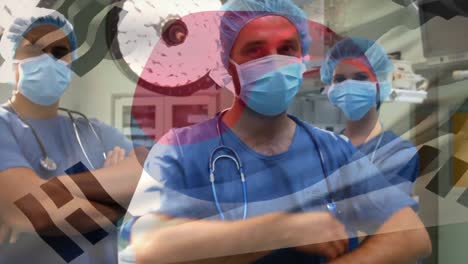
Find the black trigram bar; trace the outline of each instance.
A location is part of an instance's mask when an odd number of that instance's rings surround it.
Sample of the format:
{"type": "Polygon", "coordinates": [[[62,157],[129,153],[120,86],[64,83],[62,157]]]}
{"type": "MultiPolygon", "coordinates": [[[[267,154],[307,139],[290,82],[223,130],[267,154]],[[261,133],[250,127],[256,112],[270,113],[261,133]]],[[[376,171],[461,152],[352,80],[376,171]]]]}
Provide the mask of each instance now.
{"type": "Polygon", "coordinates": [[[109,234],[103,229],[89,216],[81,209],[77,209],[77,210],[64,219],[83,235],[88,241],[94,245],[106,237],[109,234]]]}
{"type": "Polygon", "coordinates": [[[83,254],[84,252],[78,245],[61,230],[57,227],[46,210],[38,200],[33,195],[29,194],[14,202],[15,204],[27,217],[40,237],[45,242],[59,255],[68,263],[83,254]],[[47,226],[47,230],[43,230],[41,225],[47,226]],[[34,210],[30,209],[34,207],[34,210]]]}
{"type": "Polygon", "coordinates": [[[468,189],[466,190],[462,193],[462,194],[457,200],[458,203],[468,208],[468,189]]]}
{"type": "Polygon", "coordinates": [[[73,196],[72,195],[65,186],[59,179],[60,178],[56,177],[52,179],[45,183],[40,186],[41,188],[48,196],[54,203],[57,207],[58,208],[60,208],[69,202],[73,200],[73,196]]]}
{"type": "Polygon", "coordinates": [[[113,210],[109,210],[104,206],[98,206],[98,204],[91,202],[91,203],[95,208],[98,211],[108,219],[116,226],[119,220],[126,215],[126,209],[119,205],[106,191],[99,182],[83,163],[80,162],[65,171],[69,175],[78,174],[80,176],[74,175],[70,177],[80,189],[88,200],[91,201],[95,200],[87,187],[88,185],[93,186],[93,189],[98,189],[103,201],[109,201],[105,204],[109,207],[113,210]],[[82,183],[86,181],[86,186],[82,183]]]}
{"type": "Polygon", "coordinates": [[[420,171],[421,173],[425,171],[432,162],[436,159],[440,152],[438,149],[431,146],[424,145],[418,150],[419,162],[420,171]]]}
{"type": "Polygon", "coordinates": [[[468,169],[468,164],[464,161],[455,157],[449,157],[451,158],[447,161],[445,163],[435,176],[426,187],[430,191],[442,197],[446,197],[446,196],[450,191],[453,187],[455,183],[459,180],[468,169]]]}

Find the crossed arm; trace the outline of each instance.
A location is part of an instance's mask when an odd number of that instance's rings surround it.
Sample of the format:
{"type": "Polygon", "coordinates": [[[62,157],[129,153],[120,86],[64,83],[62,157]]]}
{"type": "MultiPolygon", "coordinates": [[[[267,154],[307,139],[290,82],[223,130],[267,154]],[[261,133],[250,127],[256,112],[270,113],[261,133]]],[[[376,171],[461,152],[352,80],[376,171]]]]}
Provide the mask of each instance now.
{"type": "Polygon", "coordinates": [[[366,239],[357,249],[330,262],[331,264],[358,263],[362,264],[373,263],[391,264],[396,263],[415,263],[419,260],[429,256],[432,250],[431,242],[427,232],[423,224],[413,210],[409,208],[403,208],[394,214],[371,236],[366,239]]]}
{"type": "MultiPolygon", "coordinates": [[[[145,159],[132,151],[128,157],[109,167],[103,168],[92,172],[92,178],[90,172],[71,175],[58,176],[60,183],[54,183],[41,179],[32,169],[19,167],[11,168],[0,172],[0,185],[9,187],[0,192],[0,206],[2,210],[1,217],[4,224],[18,232],[31,232],[35,231],[47,234],[50,230],[50,220],[66,233],[73,234],[77,233],[65,220],[66,216],[77,209],[81,209],[97,223],[104,226],[109,225],[111,221],[116,221],[124,215],[116,209],[115,200],[118,208],[126,207],[130,200],[137,185],[142,168],[139,162],[139,158],[145,159]],[[20,210],[17,202],[28,195],[32,195],[44,208],[56,208],[52,200],[65,200],[71,195],[73,200],[63,208],[50,210],[45,214],[43,208],[26,205],[20,210]],[[47,195],[41,188],[45,184],[49,185],[50,191],[47,195]],[[33,226],[29,218],[24,214],[23,210],[27,210],[30,217],[34,219],[35,225],[33,226]],[[86,196],[77,185],[82,186],[86,191],[86,196]],[[113,200],[114,204],[110,203],[109,196],[113,200]]],[[[139,150],[138,154],[145,155],[144,151],[139,150]]]]}
{"type": "Polygon", "coordinates": [[[231,263],[251,263],[276,249],[295,247],[299,250],[312,254],[326,256],[333,264],[348,263],[413,263],[431,253],[430,241],[424,226],[411,208],[403,208],[386,221],[380,228],[355,251],[344,254],[347,247],[346,233],[344,227],[328,213],[313,213],[291,214],[275,213],[240,221],[226,222],[199,220],[201,221],[177,220],[185,223],[166,227],[161,227],[173,220],[159,216],[153,215],[145,216],[154,218],[154,223],[150,229],[140,235],[132,236],[132,246],[135,251],[138,264],[153,263],[231,263]]]}

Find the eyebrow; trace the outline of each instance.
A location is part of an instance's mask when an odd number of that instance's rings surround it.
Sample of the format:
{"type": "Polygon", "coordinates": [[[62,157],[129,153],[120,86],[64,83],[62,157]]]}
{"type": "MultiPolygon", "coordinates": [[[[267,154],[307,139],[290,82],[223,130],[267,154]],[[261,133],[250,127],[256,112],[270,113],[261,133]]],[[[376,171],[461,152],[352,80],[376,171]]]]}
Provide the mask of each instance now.
{"type": "Polygon", "coordinates": [[[369,73],[364,71],[358,71],[360,72],[355,72],[354,75],[364,75],[369,76],[369,73]]]}
{"type": "MultiPolygon", "coordinates": [[[[266,41],[260,40],[256,40],[248,42],[242,47],[241,52],[244,52],[253,47],[260,46],[266,44],[266,41]]],[[[281,45],[288,44],[292,44],[300,47],[300,43],[298,39],[294,37],[293,38],[287,39],[282,41],[281,45]]]]}
{"type": "Polygon", "coordinates": [[[367,72],[361,71],[358,72],[350,73],[350,76],[349,76],[346,74],[336,74],[335,73],[334,78],[340,77],[338,78],[345,77],[355,77],[360,75],[364,75],[370,78],[370,76],[367,72]]]}
{"type": "Polygon", "coordinates": [[[286,44],[291,44],[298,45],[299,47],[300,41],[296,38],[291,38],[286,40],[285,40],[281,43],[286,44]]]}
{"type": "Polygon", "coordinates": [[[255,40],[257,41],[252,41],[247,43],[242,47],[241,52],[243,53],[249,51],[247,50],[253,47],[264,45],[266,42],[262,40],[255,40]]]}

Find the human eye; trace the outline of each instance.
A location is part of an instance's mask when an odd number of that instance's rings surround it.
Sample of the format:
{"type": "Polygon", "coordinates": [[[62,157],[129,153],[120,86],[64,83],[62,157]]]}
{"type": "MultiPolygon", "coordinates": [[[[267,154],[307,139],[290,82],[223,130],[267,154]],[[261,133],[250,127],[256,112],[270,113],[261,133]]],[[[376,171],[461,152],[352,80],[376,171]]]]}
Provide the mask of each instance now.
{"type": "Polygon", "coordinates": [[[369,79],[369,75],[365,73],[357,73],[355,74],[353,79],[359,81],[368,81],[369,79]]]}
{"type": "Polygon", "coordinates": [[[51,48],[50,52],[56,59],[60,59],[64,57],[71,52],[69,48],[64,46],[59,46],[51,48]]]}
{"type": "Polygon", "coordinates": [[[278,54],[290,56],[295,56],[299,50],[298,46],[293,44],[289,44],[281,47],[280,48],[278,51],[278,54]]]}
{"type": "Polygon", "coordinates": [[[346,77],[343,75],[335,75],[333,79],[333,83],[340,83],[346,81],[346,77]]]}
{"type": "Polygon", "coordinates": [[[262,49],[260,46],[251,46],[253,47],[249,47],[246,51],[245,54],[250,57],[259,57],[260,53],[261,55],[262,49]]]}

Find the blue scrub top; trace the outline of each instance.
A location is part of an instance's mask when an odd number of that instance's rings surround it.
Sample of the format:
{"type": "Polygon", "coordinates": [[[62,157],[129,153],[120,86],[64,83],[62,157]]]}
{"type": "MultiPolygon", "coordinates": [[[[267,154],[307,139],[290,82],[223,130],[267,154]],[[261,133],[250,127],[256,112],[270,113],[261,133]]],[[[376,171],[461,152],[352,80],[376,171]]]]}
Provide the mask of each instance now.
{"type": "MultiPolygon", "coordinates": [[[[292,143],[287,151],[278,155],[266,156],[256,152],[243,143],[227,126],[221,123],[222,138],[225,145],[235,150],[242,161],[245,173],[248,202],[248,218],[274,212],[300,212],[326,210],[327,198],[330,193],[341,213],[337,216],[346,226],[351,236],[359,229],[371,234],[389,217],[398,210],[409,206],[415,208],[417,204],[409,196],[393,186],[382,176],[377,168],[344,137],[314,127],[292,116],[298,125],[292,143]],[[322,173],[320,155],[323,155],[326,175],[322,173]],[[314,147],[311,136],[316,138],[320,151],[314,147]]],[[[206,122],[189,127],[172,130],[153,147],[145,163],[145,170],[139,184],[144,187],[144,192],[139,186],[130,207],[129,211],[144,204],[149,212],[164,214],[169,216],[199,219],[220,219],[214,200],[209,177],[209,158],[212,152],[220,143],[220,137],[216,132],[217,117],[206,122]],[[147,197],[143,203],[143,196],[147,197]]],[[[242,186],[238,172],[233,162],[222,158],[216,165],[215,179],[217,195],[227,221],[243,219],[243,199],[242,186]]],[[[319,263],[319,257],[300,253],[292,249],[277,250],[255,263],[319,263]]],[[[132,225],[126,225],[122,231],[122,240],[127,239],[132,225]]]]}
{"type": "Polygon", "coordinates": [[[396,185],[411,196],[412,193],[413,184],[419,175],[419,158],[416,147],[408,141],[403,139],[391,131],[385,131],[367,142],[357,147],[365,156],[366,154],[392,185],[396,185]]]}
{"type": "MultiPolygon", "coordinates": [[[[0,171],[18,167],[30,168],[43,179],[47,180],[59,175],[64,175],[67,169],[80,162],[91,168],[84,156],[75,136],[72,124],[68,116],[59,116],[47,119],[27,119],[26,121],[34,128],[45,147],[48,154],[58,165],[57,171],[52,172],[46,171],[40,165],[40,160],[43,156],[38,144],[32,133],[31,129],[14,114],[0,107],[0,130],[2,134],[0,138],[0,171]]],[[[102,140],[102,145],[90,130],[87,122],[81,118],[77,118],[76,121],[85,150],[90,159],[97,168],[102,167],[104,160],[102,152],[108,152],[116,146],[120,146],[128,152],[133,149],[132,143],[123,135],[113,128],[94,119],[90,120],[102,140]]],[[[36,234],[19,234],[19,241],[12,247],[18,252],[22,251],[17,249],[25,246],[26,253],[17,254],[11,253],[6,263],[22,263],[20,259],[26,257],[30,263],[33,258],[35,263],[66,263],[36,234]]],[[[85,252],[85,253],[70,263],[96,264],[117,262],[116,234],[112,234],[94,246],[80,236],[74,238],[85,252]]],[[[0,262],[3,262],[0,255],[0,262]]]]}

